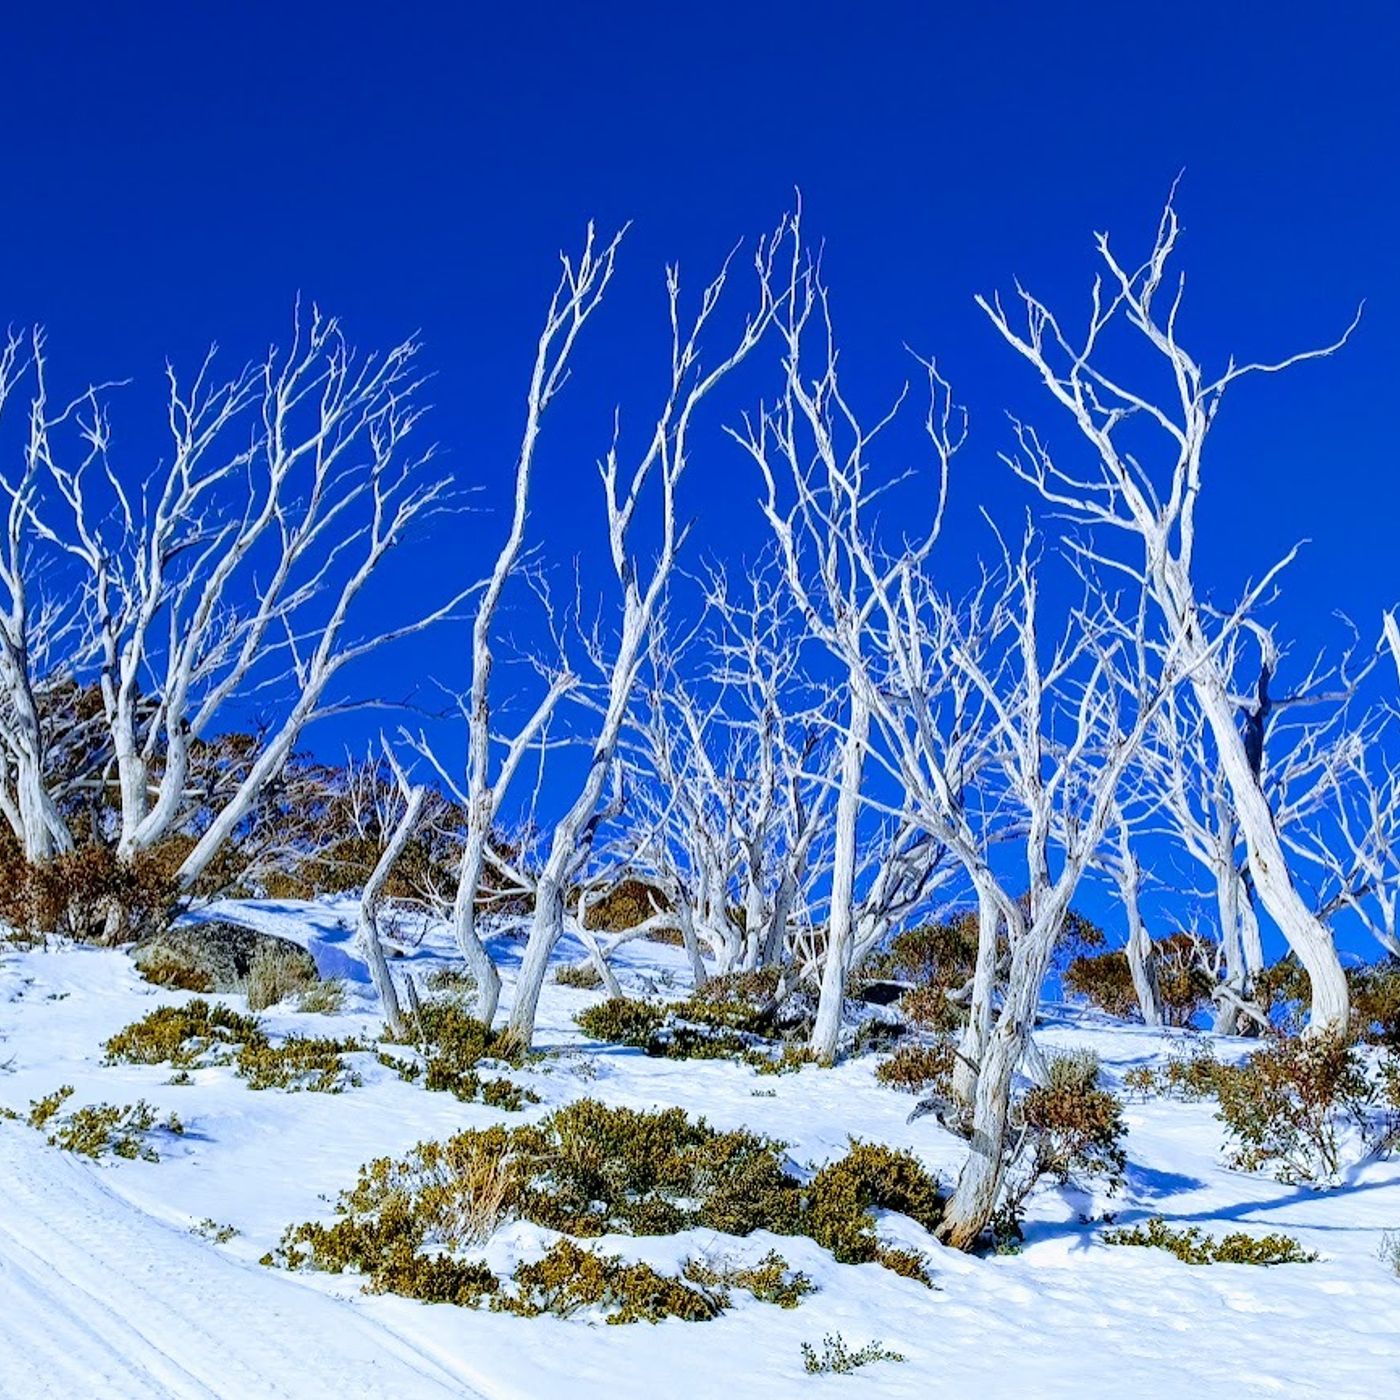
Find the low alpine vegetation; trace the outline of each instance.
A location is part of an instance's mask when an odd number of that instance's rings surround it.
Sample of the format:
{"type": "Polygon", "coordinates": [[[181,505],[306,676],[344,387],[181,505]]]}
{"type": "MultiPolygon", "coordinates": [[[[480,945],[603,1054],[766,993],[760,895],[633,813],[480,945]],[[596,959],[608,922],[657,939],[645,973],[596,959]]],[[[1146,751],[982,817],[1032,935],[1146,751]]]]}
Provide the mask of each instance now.
{"type": "Polygon", "coordinates": [[[180,1071],[229,1063],[253,1090],[272,1088],[336,1093],[359,1084],[361,1078],[344,1064],[342,1056],[368,1048],[360,1041],[291,1035],[274,1044],[256,1019],[197,998],[181,1006],[162,1006],[115,1034],[106,1042],[104,1064],[168,1064],[180,1071]]]}
{"type": "Polygon", "coordinates": [[[1144,1225],[1107,1231],[1102,1237],[1105,1243],[1115,1246],[1150,1247],[1168,1251],[1186,1264],[1195,1265],[1230,1263],[1264,1266],[1314,1262],[1320,1256],[1302,1248],[1294,1238],[1280,1233],[1254,1236],[1241,1232],[1233,1232],[1217,1239],[1207,1236],[1197,1227],[1173,1228],[1160,1216],[1152,1216],[1144,1225]]]}
{"type": "Polygon", "coordinates": [[[52,1126],[46,1137],[49,1145],[97,1160],[110,1154],[129,1160],[160,1161],[159,1154],[152,1142],[161,1135],[180,1136],[185,1131],[181,1120],[173,1113],[160,1121],[156,1109],[143,1099],[126,1106],[103,1103],[85,1106],[64,1115],[61,1110],[75,1090],[66,1084],[53,1093],[32,1102],[27,1119],[31,1127],[41,1131],[52,1126]]]}
{"type": "MultiPolygon", "coordinates": [[[[899,1272],[928,1280],[922,1259],[907,1251],[888,1250],[877,1238],[871,1208],[903,1212],[932,1231],[939,1222],[943,1199],[936,1183],[910,1154],[875,1144],[852,1143],[848,1154],[824,1167],[805,1185],[789,1168],[781,1144],[745,1130],[720,1131],[676,1108],[654,1111],[613,1108],[585,1098],[558,1110],[537,1124],[464,1131],[445,1140],[420,1143],[402,1159],[380,1158],[362,1167],[356,1185],[340,1195],[332,1224],[309,1222],[289,1228],[271,1261],[289,1267],[364,1274],[369,1289],[443,1301],[482,1296],[481,1276],[460,1252],[478,1247],[508,1218],[520,1218],[573,1237],[671,1234],[695,1226],[741,1237],[761,1228],[776,1234],[807,1234],[844,1262],[880,1261],[899,1272]]],[[[742,1275],[697,1263],[690,1278],[710,1289],[740,1287],[790,1307],[810,1284],[778,1258],[767,1257],[742,1275]]]]}
{"type": "Polygon", "coordinates": [[[840,1333],[829,1333],[823,1339],[821,1352],[809,1343],[802,1343],[801,1352],[806,1373],[811,1375],[834,1374],[848,1374],[864,1366],[883,1361],[901,1363],[907,1360],[905,1356],[884,1346],[881,1342],[873,1341],[853,1350],[846,1343],[840,1333]]]}

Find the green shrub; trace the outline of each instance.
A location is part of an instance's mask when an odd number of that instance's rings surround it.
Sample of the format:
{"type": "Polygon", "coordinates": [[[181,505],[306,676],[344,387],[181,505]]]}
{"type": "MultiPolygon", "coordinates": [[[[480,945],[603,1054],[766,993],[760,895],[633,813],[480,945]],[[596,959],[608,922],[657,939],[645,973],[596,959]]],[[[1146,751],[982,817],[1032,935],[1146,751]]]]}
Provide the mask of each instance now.
{"type": "Polygon", "coordinates": [[[876,1068],[875,1075],[878,1082],[909,1093],[921,1093],[932,1086],[945,1093],[950,1091],[956,1060],[955,1047],[951,1039],[941,1038],[931,1043],[902,1046],[876,1068]]]}
{"type": "Polygon", "coordinates": [[[859,1263],[878,1259],[880,1248],[869,1211],[871,1207],[902,1212],[932,1232],[942,1219],[944,1200],[938,1185],[910,1152],[852,1139],[846,1156],[821,1168],[810,1184],[806,1233],[830,1250],[839,1262],[859,1263]]]}
{"type": "Polygon", "coordinates": [[[95,1159],[111,1154],[130,1160],[159,1161],[159,1154],[148,1140],[157,1130],[176,1135],[184,1134],[183,1124],[174,1113],[158,1124],[157,1111],[143,1099],[132,1105],[121,1106],[103,1103],[83,1107],[61,1118],[56,1117],[62,1105],[73,1092],[72,1086],[64,1086],[57,1091],[31,1103],[28,1121],[32,1127],[42,1130],[53,1121],[53,1131],[46,1136],[50,1145],[95,1159]]]}
{"type": "Polygon", "coordinates": [[[31,1102],[27,1120],[30,1126],[41,1131],[61,1108],[74,1091],[72,1085],[64,1085],[55,1091],[31,1102]]]}
{"type": "MultiPolygon", "coordinates": [[[[782,1145],[745,1130],[720,1131],[676,1108],[652,1111],[611,1108],[585,1098],[556,1111],[537,1124],[460,1132],[442,1142],[421,1142],[399,1161],[381,1157],[361,1168],[355,1187],[340,1194],[331,1225],[309,1222],[289,1228],[272,1260],[289,1266],[364,1273],[372,1289],[428,1296],[426,1289],[480,1294],[477,1276],[457,1275],[446,1265],[425,1274],[419,1256],[450,1259],[453,1251],[481,1244],[504,1218],[519,1217],[568,1235],[590,1238],[606,1233],[666,1234],[697,1227],[742,1236],[761,1228],[779,1234],[807,1234],[845,1261],[882,1261],[903,1274],[928,1278],[908,1252],[881,1250],[870,1208],[902,1211],[932,1229],[943,1209],[937,1185],[910,1154],[872,1144],[853,1143],[849,1154],[819,1171],[808,1187],[787,1171],[782,1145]]],[[[778,1278],[769,1259],[741,1286],[773,1292],[804,1291],[804,1280],[778,1278]]]]}
{"type": "Polygon", "coordinates": [[[297,1009],[304,1013],[332,1015],[339,1013],[343,1008],[345,993],[345,983],[338,979],[315,980],[301,990],[297,999],[297,1009]]]}
{"type": "Polygon", "coordinates": [[[1197,1102],[1217,1094],[1219,1073],[1225,1067],[1215,1057],[1208,1043],[1201,1043],[1172,1054],[1161,1068],[1137,1066],[1123,1074],[1123,1084],[1128,1090],[1146,1096],[1157,1095],[1185,1102],[1197,1102]]]}
{"type": "Polygon", "coordinates": [[[667,1018],[666,1007],[625,997],[615,997],[586,1008],[575,1016],[576,1022],[587,1035],[602,1042],[645,1049],[667,1018]]]}
{"type": "Polygon", "coordinates": [[[292,1035],[275,1044],[266,1041],[246,1043],[238,1052],[235,1062],[237,1072],[254,1091],[274,1088],[295,1091],[338,1093],[362,1083],[360,1076],[343,1064],[341,1057],[348,1053],[366,1050],[367,1046],[356,1040],[292,1035]]]}
{"type": "Polygon", "coordinates": [[[342,1064],[341,1055],[368,1048],[358,1041],[292,1036],[274,1045],[256,1019],[198,998],[181,1007],[163,1006],[109,1038],[105,1047],[105,1064],[169,1064],[179,1069],[230,1062],[253,1090],[275,1088],[335,1092],[360,1084],[359,1076],[342,1064]]]}
{"type": "Polygon", "coordinates": [[[233,1047],[268,1043],[256,1019],[196,998],[182,1006],[162,1006],[112,1036],[105,1044],[105,1064],[168,1064],[179,1067],[188,1067],[230,1057],[233,1047]]]}
{"type": "Polygon", "coordinates": [[[1370,1132],[1370,1113],[1378,1097],[1358,1052],[1340,1035],[1278,1041],[1251,1055],[1242,1065],[1220,1066],[1214,1074],[1220,1117],[1230,1138],[1229,1161],[1236,1169],[1247,1171],[1271,1170],[1280,1181],[1291,1184],[1335,1181],[1344,1165],[1342,1155],[1346,1139],[1352,1131],[1365,1142],[1370,1132]]]}
{"type": "Polygon", "coordinates": [[[475,1018],[460,1000],[447,996],[429,999],[420,1005],[409,1041],[422,1057],[421,1063],[381,1054],[379,1061],[412,1083],[421,1080],[428,1091],[450,1093],[464,1102],[478,1101],[509,1111],[520,1111],[526,1104],[540,1102],[538,1095],[503,1078],[483,1080],[477,1069],[484,1060],[500,1060],[508,1054],[508,1041],[475,1018]]]}
{"type": "Polygon", "coordinates": [[[801,1343],[801,1350],[805,1371],[810,1375],[831,1374],[848,1374],[863,1366],[882,1361],[903,1362],[907,1359],[902,1354],[886,1348],[881,1342],[873,1341],[852,1351],[838,1332],[824,1336],[820,1354],[810,1343],[801,1343]]]}
{"type": "Polygon", "coordinates": [[[1189,1265],[1232,1263],[1264,1266],[1312,1262],[1319,1257],[1316,1253],[1304,1250],[1294,1238],[1283,1234],[1270,1234],[1256,1237],[1240,1232],[1230,1233],[1218,1239],[1211,1238],[1195,1227],[1176,1229],[1169,1227],[1161,1216],[1153,1216],[1142,1226],[1107,1231],[1102,1237],[1108,1245],[1162,1248],[1189,1265]]]}
{"type": "Polygon", "coordinates": [[[519,1264],[513,1272],[514,1292],[497,1294],[492,1300],[493,1309],[532,1318],[546,1313],[565,1318],[585,1307],[601,1308],[608,1324],[655,1323],[669,1316],[698,1322],[718,1316],[728,1302],[704,1289],[690,1288],[676,1278],[661,1275],[644,1263],[623,1264],[620,1257],[582,1248],[569,1239],[559,1240],[540,1261],[519,1264]]]}
{"type": "Polygon", "coordinates": [[[702,1285],[713,1293],[726,1294],[728,1289],[739,1288],[748,1291],[759,1301],[771,1303],[786,1309],[796,1308],[803,1298],[816,1291],[816,1286],[806,1273],[791,1270],[787,1260],[775,1250],[770,1250],[756,1264],[743,1265],[730,1261],[715,1262],[693,1258],[687,1261],[683,1272],[685,1278],[702,1285]]]}
{"type": "Polygon", "coordinates": [[[241,1233],[235,1226],[228,1224],[221,1224],[211,1217],[206,1217],[191,1227],[190,1233],[216,1244],[226,1244],[241,1233]]]}
{"type": "Polygon", "coordinates": [[[603,979],[595,966],[590,963],[563,965],[556,969],[553,980],[556,984],[582,990],[593,990],[602,986],[603,979]]]}

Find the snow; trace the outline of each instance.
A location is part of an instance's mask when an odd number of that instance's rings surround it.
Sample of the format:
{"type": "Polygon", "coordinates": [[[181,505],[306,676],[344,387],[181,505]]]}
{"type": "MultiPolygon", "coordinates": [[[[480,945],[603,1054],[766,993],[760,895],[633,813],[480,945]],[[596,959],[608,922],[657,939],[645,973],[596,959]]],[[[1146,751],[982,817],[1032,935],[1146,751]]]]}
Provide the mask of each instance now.
{"type": "MultiPolygon", "coordinates": [[[[148,1101],[186,1122],[185,1137],[160,1141],[161,1162],[84,1161],[50,1147],[25,1124],[0,1121],[0,1396],[15,1400],[52,1396],[480,1396],[492,1399],[793,1396],[1357,1396],[1400,1394],[1400,1281],[1378,1254],[1383,1234],[1400,1228],[1400,1164],[1368,1163],[1333,1190],[1305,1190],[1225,1169],[1211,1104],[1129,1103],[1128,1185],[1112,1202],[1045,1193],[1034,1198],[1023,1252],[979,1259],[944,1249],[902,1216],[881,1219],[881,1235],[930,1255],[938,1287],[931,1290],[879,1267],[839,1265],[809,1240],[758,1235],[742,1240],[700,1231],[657,1239],[604,1238],[601,1247],[673,1271],[690,1253],[752,1261],[775,1247],[820,1286],[793,1311],[737,1296],[734,1310],[711,1322],[608,1327],[587,1319],[525,1318],[360,1294],[355,1278],[282,1272],[257,1264],[290,1222],[329,1216],[328,1203],[365,1161],[462,1128],[522,1119],[406,1084],[367,1055],[355,1057],[364,1085],[340,1095],[251,1091],[225,1067],[193,1071],[191,1085],[170,1085],[168,1067],[101,1066],[101,1042],[122,1026],[182,994],[148,986],[122,952],[69,946],[0,955],[0,1104],[24,1112],[30,1100],[72,1083],[71,1103],[148,1101]],[[1285,1231],[1324,1257],[1311,1265],[1190,1267],[1159,1251],[1106,1247],[1082,1217],[1111,1210],[1122,1225],[1156,1214],[1215,1233],[1285,1231]],[[875,1339],[907,1357],[842,1376],[806,1376],[799,1349],[836,1331],[852,1349],[875,1339]],[[205,1218],[240,1231],[223,1245],[190,1233],[205,1218]]],[[[650,1060],[640,1053],[589,1046],[571,1016],[598,995],[548,984],[542,1004],[539,1047],[564,1052],[517,1076],[545,1100],[527,1118],[584,1095],[635,1108],[675,1103],[724,1127],[744,1125],[785,1140],[795,1162],[813,1166],[843,1151],[850,1135],[910,1148],[947,1182],[964,1149],[928,1116],[908,1124],[911,1099],[874,1083],[872,1059],[769,1078],[736,1063],[650,1060]]],[[[333,1018],[276,1009],[263,1015],[271,1031],[365,1035],[378,1025],[371,989],[351,950],[352,904],[256,902],[211,909],[307,945],[322,967],[352,979],[345,1009],[333,1018]]],[[[1150,1031],[1052,1005],[1037,1038],[1046,1049],[1088,1045],[1099,1053],[1109,1079],[1166,1055],[1183,1033],[1150,1031]]],[[[619,969],[632,986],[685,988],[678,950],[638,942],[619,951],[619,969]]],[[[548,1233],[516,1221],[490,1242],[488,1260],[501,1271],[543,1250],[548,1233]]],[[[451,960],[444,933],[433,929],[407,955],[416,976],[451,960]]],[[[520,946],[503,937],[496,948],[509,973],[520,946]]]]}

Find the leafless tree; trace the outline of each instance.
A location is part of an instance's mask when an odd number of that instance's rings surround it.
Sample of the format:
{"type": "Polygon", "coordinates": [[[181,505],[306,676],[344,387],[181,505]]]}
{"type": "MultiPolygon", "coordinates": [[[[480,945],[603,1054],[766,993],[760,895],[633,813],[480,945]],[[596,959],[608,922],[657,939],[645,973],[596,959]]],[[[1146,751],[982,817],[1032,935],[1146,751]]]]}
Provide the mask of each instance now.
{"type": "MultiPolygon", "coordinates": [[[[1349,996],[1331,935],[1299,891],[1263,787],[1252,765],[1217,642],[1229,619],[1213,618],[1201,602],[1196,559],[1196,515],[1202,487],[1206,441],[1227,390],[1245,376],[1277,373],[1297,363],[1330,354],[1347,340],[1270,363],[1230,361],[1219,374],[1209,375],[1177,338],[1185,280],[1167,283],[1167,268],[1180,234],[1177,214],[1169,201],[1148,258],[1136,268],[1122,263],[1103,233],[1095,241],[1106,272],[1093,283],[1087,329],[1075,339],[1045,304],[1018,285],[1023,314],[1017,323],[998,297],[978,302],[1007,342],[1030,363],[1094,452],[1092,467],[1061,467],[1035,429],[1018,423],[1019,451],[1006,460],[1056,510],[1086,531],[1081,549],[1102,567],[1122,572],[1149,591],[1166,637],[1179,648],[1198,705],[1211,732],[1246,850],[1253,888],[1308,972],[1312,990],[1311,1026],[1318,1031],[1346,1025],[1349,996]],[[1167,374],[1169,393],[1132,387],[1110,361],[1113,329],[1131,331],[1167,374]],[[1152,433],[1164,449],[1157,465],[1150,454],[1152,433]]],[[[1248,615],[1292,553],[1246,591],[1237,615],[1248,615]]]]}
{"type": "Polygon", "coordinates": [[[615,771],[618,745],[645,650],[647,636],[688,531],[678,513],[678,491],[690,461],[697,411],[713,389],[738,367],[764,338],[778,308],[772,292],[773,263],[783,245],[788,226],[786,220],[772,237],[759,241],[754,257],[759,299],[724,352],[706,368],[700,351],[730,279],[730,259],[704,290],[694,316],[684,321],[678,268],[667,269],[667,291],[671,336],[669,384],[646,444],[630,468],[624,468],[618,434],[600,465],[612,568],[621,595],[617,634],[611,647],[586,773],[562,816],[553,825],[535,884],[535,905],[531,931],[517,981],[508,1032],[517,1045],[531,1044],[539,997],[551,955],[564,929],[565,906],[571,883],[586,862],[597,829],[603,795],[615,771]],[[638,509],[648,488],[660,496],[659,542],[648,560],[635,534],[638,509]]]}
{"type": "MultiPolygon", "coordinates": [[[[57,409],[49,405],[43,338],[34,336],[31,357],[35,386],[23,476],[8,487],[12,551],[39,553],[69,570],[96,643],[91,669],[99,688],[120,813],[117,851],[125,858],[152,846],[190,820],[190,752],[238,702],[257,698],[277,711],[240,783],[213,812],[179,869],[185,887],[193,886],[283,767],[307,725],[340,706],[329,687],[345,667],[448,615],[456,599],[365,635],[353,632],[360,596],[396,545],[446,503],[446,481],[429,473],[432,450],[411,448],[422,413],[416,341],[406,341],[384,354],[359,354],[346,342],[337,320],[298,308],[289,345],[221,380],[213,349],[188,379],[167,368],[168,458],[138,484],[116,471],[106,387],[94,387],[57,409]]],[[[5,687],[18,738],[11,752],[26,753],[33,670],[18,650],[5,687]]],[[[24,580],[7,579],[13,605],[24,608],[24,580]]],[[[50,845],[63,843],[61,828],[49,815],[50,845]]]]}

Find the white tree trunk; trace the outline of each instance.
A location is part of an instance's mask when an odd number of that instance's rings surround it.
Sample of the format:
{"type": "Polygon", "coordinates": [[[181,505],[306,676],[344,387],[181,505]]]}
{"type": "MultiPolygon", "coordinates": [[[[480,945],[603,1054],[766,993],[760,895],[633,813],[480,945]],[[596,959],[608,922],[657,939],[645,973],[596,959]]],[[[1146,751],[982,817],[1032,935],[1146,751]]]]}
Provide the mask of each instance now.
{"type": "Polygon", "coordinates": [[[851,687],[849,721],[844,739],[836,814],[836,826],[826,949],[817,1013],[808,1047],[821,1064],[833,1064],[838,1050],[847,976],[854,938],[854,883],[857,855],[857,823],[859,815],[862,777],[870,723],[870,708],[858,689],[851,687]]]}

